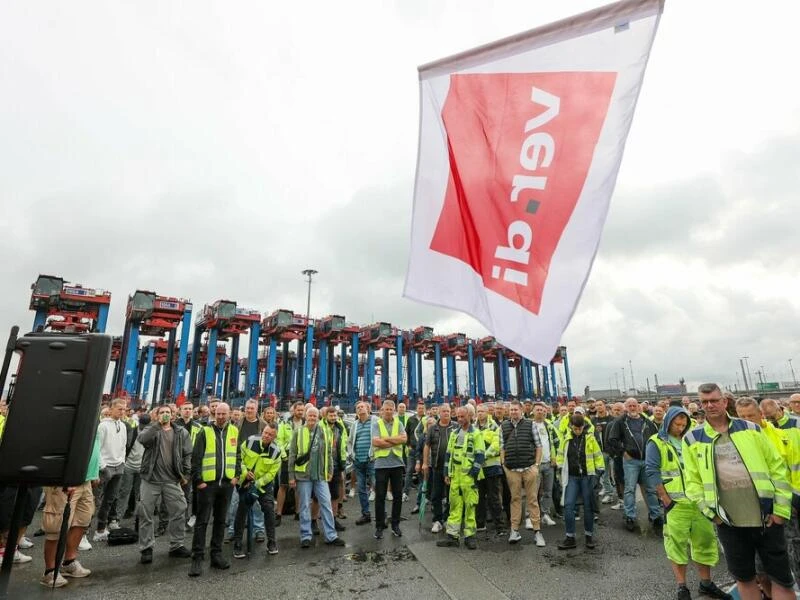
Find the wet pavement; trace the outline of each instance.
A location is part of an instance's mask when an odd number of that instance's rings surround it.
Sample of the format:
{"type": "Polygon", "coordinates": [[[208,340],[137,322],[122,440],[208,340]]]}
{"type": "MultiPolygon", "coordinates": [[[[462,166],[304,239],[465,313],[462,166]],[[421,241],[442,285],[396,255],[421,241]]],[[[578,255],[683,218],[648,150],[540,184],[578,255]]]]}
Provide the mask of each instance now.
{"type": "MultiPolygon", "coordinates": [[[[414,504],[405,502],[402,513],[410,518],[402,523],[403,538],[396,538],[387,530],[382,540],[373,539],[374,528],[368,525],[357,527],[353,524],[359,513],[357,499],[351,499],[345,504],[347,532],[340,534],[348,546],[340,548],[327,547],[317,536],[311,549],[300,549],[298,524],[288,515],[277,530],[279,555],[267,556],[265,544],[255,544],[252,557],[232,561],[227,571],[210,570],[207,563],[202,577],[188,578],[189,559],[168,558],[166,537],[157,538],[153,565],[140,565],[137,545],[110,547],[103,543],[93,543],[93,550],[81,553],[79,561],[94,572],[87,579],[72,579],[67,586],[53,591],[38,584],[43,571],[42,537],[33,537],[35,547],[25,551],[35,561],[13,568],[10,598],[30,599],[62,597],[66,599],[166,599],[173,600],[211,598],[352,598],[357,594],[372,599],[408,598],[426,600],[469,597],[478,600],[491,595],[493,599],[611,599],[650,600],[674,598],[675,586],[660,538],[648,528],[645,516],[640,518],[643,529],[628,533],[623,526],[621,513],[603,506],[596,532],[597,549],[584,549],[580,520],[578,524],[578,549],[560,552],[555,546],[563,537],[563,522],[542,529],[548,546],[536,548],[531,531],[522,531],[523,542],[510,546],[506,539],[479,532],[479,549],[437,548],[434,542],[444,534],[430,534],[430,516],[426,516],[423,529],[416,516],[408,514],[414,504]]],[[[719,583],[730,580],[722,563],[713,573],[719,583]]],[[[696,598],[696,573],[690,571],[690,586],[696,598]]],[[[230,557],[232,545],[225,545],[225,554],[230,557]]],[[[186,543],[190,546],[190,531],[186,543]]]]}

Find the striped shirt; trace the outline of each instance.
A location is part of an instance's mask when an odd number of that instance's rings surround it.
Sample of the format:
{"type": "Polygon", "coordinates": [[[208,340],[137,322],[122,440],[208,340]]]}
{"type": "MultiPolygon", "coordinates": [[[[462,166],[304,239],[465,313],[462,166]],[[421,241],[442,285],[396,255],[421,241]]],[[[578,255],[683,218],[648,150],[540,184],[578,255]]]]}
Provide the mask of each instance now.
{"type": "Polygon", "coordinates": [[[362,463],[368,461],[370,456],[370,450],[372,445],[371,432],[371,418],[363,423],[360,420],[355,423],[355,436],[353,445],[355,460],[362,463]]]}

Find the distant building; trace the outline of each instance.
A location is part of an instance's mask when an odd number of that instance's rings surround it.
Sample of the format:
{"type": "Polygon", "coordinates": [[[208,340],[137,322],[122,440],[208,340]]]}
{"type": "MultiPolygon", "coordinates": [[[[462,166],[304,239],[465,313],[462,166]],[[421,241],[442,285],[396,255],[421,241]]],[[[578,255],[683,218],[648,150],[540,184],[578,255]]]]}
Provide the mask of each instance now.
{"type": "Polygon", "coordinates": [[[685,395],[687,391],[685,383],[682,382],[677,384],[671,384],[657,385],[656,390],[657,394],[662,395],[685,395]]]}
{"type": "Polygon", "coordinates": [[[616,400],[621,399],[623,395],[621,391],[617,389],[600,389],[594,390],[587,387],[585,391],[584,399],[591,397],[597,400],[616,400]]]}

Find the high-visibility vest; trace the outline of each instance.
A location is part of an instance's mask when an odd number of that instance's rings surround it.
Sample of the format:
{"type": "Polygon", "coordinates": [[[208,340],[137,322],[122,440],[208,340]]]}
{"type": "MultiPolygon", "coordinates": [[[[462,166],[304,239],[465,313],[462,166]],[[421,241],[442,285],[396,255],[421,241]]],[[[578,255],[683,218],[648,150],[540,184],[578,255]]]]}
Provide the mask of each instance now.
{"type": "Polygon", "coordinates": [[[4,415],[0,414],[0,439],[1,441],[3,435],[5,424],[6,418],[4,415]]]}
{"type": "Polygon", "coordinates": [[[784,412],[783,416],[777,421],[778,427],[781,429],[800,428],[800,418],[793,416],[789,415],[784,412]]]}
{"type": "Polygon", "coordinates": [[[692,502],[686,497],[682,467],[677,452],[671,445],[660,438],[657,433],[650,437],[650,441],[654,443],[658,449],[661,457],[660,466],[660,471],[662,482],[667,493],[674,502],[681,502],[688,503],[692,502]]]}
{"type": "MultiPolygon", "coordinates": [[[[203,482],[212,482],[216,480],[216,435],[212,425],[205,425],[203,429],[205,436],[205,450],[201,464],[201,474],[203,482]]],[[[224,465],[223,474],[226,479],[233,480],[236,476],[235,470],[238,439],[238,429],[234,425],[228,424],[223,433],[225,441],[224,450],[224,465]]]]}
{"type": "MultiPolygon", "coordinates": [[[[595,436],[587,430],[584,437],[584,445],[587,475],[595,475],[597,471],[605,469],[605,463],[603,457],[602,452],[595,436]]],[[[558,450],[556,457],[558,467],[562,467],[567,460],[568,444],[574,437],[573,432],[570,428],[567,432],[558,450]]]]}
{"type": "MultiPolygon", "coordinates": [[[[402,460],[403,454],[402,450],[403,444],[397,444],[389,448],[374,448],[374,458],[382,458],[387,457],[393,454],[402,460]]],[[[390,437],[383,418],[378,418],[378,424],[379,432],[381,438],[385,438],[390,437]]],[[[394,417],[392,427],[391,437],[399,436],[401,424],[398,417],[394,417]]]]}
{"type": "MultiPolygon", "coordinates": [[[[339,446],[339,458],[342,462],[346,461],[347,455],[348,434],[347,429],[342,419],[336,419],[341,432],[339,446]]],[[[333,428],[336,426],[330,424],[326,421],[322,421],[322,425],[325,429],[331,444],[334,442],[334,433],[333,428]]]]}
{"type": "MultiPolygon", "coordinates": [[[[729,436],[749,474],[760,502],[762,517],[774,514],[788,520],[791,516],[791,503],[792,491],[786,465],[759,426],[741,419],[734,418],[729,421],[729,436]]],[[[719,505],[714,447],[720,435],[706,422],[703,427],[690,430],[683,439],[684,477],[687,497],[696,503],[702,512],[710,519],[717,517],[730,524],[727,516],[719,505]]]]}
{"type": "MultiPolygon", "coordinates": [[[[297,446],[297,456],[303,455],[310,451],[311,438],[314,434],[311,434],[305,425],[297,430],[296,434],[297,446]]],[[[330,453],[329,448],[328,434],[325,427],[318,425],[316,426],[321,433],[321,441],[324,445],[324,474],[328,474],[330,453]]],[[[297,473],[305,473],[310,462],[310,458],[305,464],[301,465],[294,464],[294,471],[297,473]]]]}
{"type": "Polygon", "coordinates": [[[274,481],[280,470],[282,452],[279,446],[274,443],[264,447],[261,441],[261,436],[252,435],[240,445],[241,453],[241,481],[245,478],[248,471],[253,472],[254,476],[254,483],[259,490],[264,491],[267,485],[274,481]]]}
{"type": "Polygon", "coordinates": [[[482,434],[485,448],[485,461],[482,467],[500,466],[500,441],[501,437],[497,424],[489,423],[487,419],[487,426],[480,430],[482,434]]]}

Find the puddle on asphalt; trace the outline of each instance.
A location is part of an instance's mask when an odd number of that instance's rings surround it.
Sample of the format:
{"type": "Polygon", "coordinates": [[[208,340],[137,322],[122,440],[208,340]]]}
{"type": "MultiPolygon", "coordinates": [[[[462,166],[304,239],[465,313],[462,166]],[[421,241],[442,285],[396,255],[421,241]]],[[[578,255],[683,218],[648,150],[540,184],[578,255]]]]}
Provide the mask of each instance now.
{"type": "Polygon", "coordinates": [[[413,553],[406,548],[399,548],[395,549],[382,551],[362,551],[349,554],[344,557],[354,562],[364,563],[381,564],[385,562],[413,561],[417,560],[413,553]]]}

